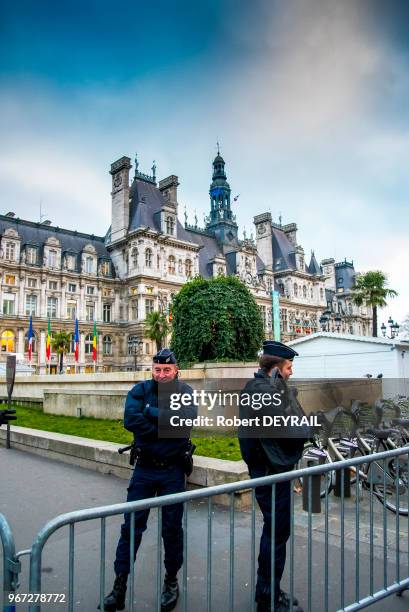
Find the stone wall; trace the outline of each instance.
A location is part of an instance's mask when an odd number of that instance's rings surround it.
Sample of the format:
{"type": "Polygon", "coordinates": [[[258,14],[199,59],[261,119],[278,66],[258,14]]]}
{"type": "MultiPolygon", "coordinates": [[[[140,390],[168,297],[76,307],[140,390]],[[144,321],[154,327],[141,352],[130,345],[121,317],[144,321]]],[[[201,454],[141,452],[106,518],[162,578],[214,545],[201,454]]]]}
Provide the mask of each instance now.
{"type": "MultiPolygon", "coordinates": [[[[74,416],[89,416],[101,418],[120,419],[123,415],[124,400],[128,391],[136,382],[151,377],[149,372],[133,372],[99,374],[47,376],[17,377],[13,395],[14,399],[32,399],[43,400],[44,412],[74,416]]],[[[291,380],[290,385],[297,386],[300,402],[307,414],[321,410],[328,410],[339,405],[350,406],[352,400],[357,399],[371,403],[382,396],[382,380],[370,379],[366,379],[312,380],[291,380]]],[[[226,364],[209,364],[183,371],[180,376],[195,389],[215,392],[219,390],[239,393],[256,368],[256,364],[226,364]]],[[[216,405],[211,414],[204,405],[199,408],[199,414],[213,416],[222,414],[228,417],[234,415],[234,408],[216,405]]],[[[0,397],[7,394],[4,378],[0,382],[0,397]]]]}

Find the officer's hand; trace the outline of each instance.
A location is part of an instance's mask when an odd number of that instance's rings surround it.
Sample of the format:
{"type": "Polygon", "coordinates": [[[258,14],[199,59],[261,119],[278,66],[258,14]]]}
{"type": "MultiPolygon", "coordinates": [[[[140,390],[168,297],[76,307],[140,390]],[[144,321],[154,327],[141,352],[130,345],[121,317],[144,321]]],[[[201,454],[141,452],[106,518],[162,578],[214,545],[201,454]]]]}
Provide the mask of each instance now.
{"type": "Polygon", "coordinates": [[[0,426],[9,422],[9,421],[16,420],[18,416],[12,416],[16,414],[16,411],[12,409],[8,409],[6,410],[1,410],[0,413],[0,426]]]}
{"type": "Polygon", "coordinates": [[[157,420],[159,415],[159,410],[157,407],[151,406],[146,406],[144,409],[143,413],[145,417],[151,420],[157,420]]]}

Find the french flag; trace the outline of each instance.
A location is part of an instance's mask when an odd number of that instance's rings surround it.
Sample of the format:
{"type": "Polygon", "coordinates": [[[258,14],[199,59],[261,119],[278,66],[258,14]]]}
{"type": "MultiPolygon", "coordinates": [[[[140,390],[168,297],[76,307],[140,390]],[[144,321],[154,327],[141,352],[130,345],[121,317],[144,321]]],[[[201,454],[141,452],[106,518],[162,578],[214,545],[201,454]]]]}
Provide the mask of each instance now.
{"type": "Polygon", "coordinates": [[[78,362],[79,358],[79,333],[78,324],[78,320],[76,317],[75,324],[74,342],[75,346],[75,361],[78,362]]]}
{"type": "Polygon", "coordinates": [[[32,316],[30,315],[29,329],[28,332],[28,358],[31,363],[32,356],[33,340],[34,336],[33,329],[32,320],[32,316]]]}

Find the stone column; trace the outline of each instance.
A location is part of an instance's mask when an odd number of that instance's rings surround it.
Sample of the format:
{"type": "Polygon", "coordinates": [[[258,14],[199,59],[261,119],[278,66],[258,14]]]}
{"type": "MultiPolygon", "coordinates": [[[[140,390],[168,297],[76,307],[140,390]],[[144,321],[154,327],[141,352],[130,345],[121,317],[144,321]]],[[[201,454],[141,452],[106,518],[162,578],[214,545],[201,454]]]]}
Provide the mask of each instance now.
{"type": "Polygon", "coordinates": [[[61,284],[61,297],[59,301],[60,301],[60,317],[61,319],[65,319],[66,317],[67,297],[65,289],[67,283],[63,282],[61,284]]]}
{"type": "Polygon", "coordinates": [[[102,367],[103,363],[103,333],[98,333],[97,340],[97,356],[96,369],[97,373],[102,367]]]}
{"type": "Polygon", "coordinates": [[[18,302],[18,308],[17,312],[19,316],[24,316],[25,309],[24,298],[24,286],[25,278],[23,277],[19,277],[19,281],[18,302]]]}
{"type": "Polygon", "coordinates": [[[98,321],[102,321],[103,314],[102,311],[102,288],[98,287],[97,290],[98,293],[96,307],[95,317],[98,321]]]}
{"type": "Polygon", "coordinates": [[[85,336],[84,332],[80,332],[80,336],[79,357],[79,372],[84,371],[85,367],[85,336]]]}
{"type": "Polygon", "coordinates": [[[119,289],[115,289],[115,300],[113,306],[112,320],[118,320],[119,318],[119,301],[120,303],[119,289]]]}
{"type": "Polygon", "coordinates": [[[23,354],[24,354],[24,329],[22,328],[18,328],[18,333],[17,352],[23,354]]]}
{"type": "Polygon", "coordinates": [[[41,279],[41,286],[40,307],[40,316],[42,317],[46,317],[47,315],[47,310],[46,289],[46,281],[45,279],[41,279]]]}
{"type": "Polygon", "coordinates": [[[39,355],[39,360],[40,374],[44,374],[46,371],[46,332],[43,328],[40,331],[40,343],[38,351],[39,355]]]}
{"type": "Polygon", "coordinates": [[[79,317],[79,319],[85,321],[86,316],[85,301],[85,284],[81,282],[80,287],[80,295],[78,307],[79,317]]]}
{"type": "Polygon", "coordinates": [[[138,316],[139,314],[138,320],[145,320],[146,316],[145,299],[145,297],[140,294],[138,294],[138,316]]]}

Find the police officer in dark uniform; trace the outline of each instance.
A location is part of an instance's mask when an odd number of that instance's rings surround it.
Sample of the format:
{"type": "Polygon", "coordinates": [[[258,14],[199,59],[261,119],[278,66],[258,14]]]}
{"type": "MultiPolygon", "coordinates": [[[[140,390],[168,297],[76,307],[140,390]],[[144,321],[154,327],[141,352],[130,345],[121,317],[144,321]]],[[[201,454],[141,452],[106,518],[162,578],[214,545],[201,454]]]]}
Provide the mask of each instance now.
{"type": "MultiPolygon", "coordinates": [[[[264,429],[252,428],[251,435],[243,428],[239,428],[239,440],[242,457],[248,466],[250,477],[254,478],[291,471],[301,456],[305,439],[299,437],[300,432],[280,431],[273,437],[269,437],[270,433],[264,429]]],[[[268,340],[263,342],[263,353],[259,360],[260,369],[254,374],[254,378],[246,384],[242,392],[251,395],[255,393],[280,394],[281,402],[277,407],[271,401],[271,407],[267,409],[270,415],[286,415],[295,403],[295,412],[302,410],[286,383],[292,372],[292,360],[297,354],[293,349],[279,342],[268,340]]],[[[290,481],[276,484],[275,515],[274,602],[276,612],[302,612],[295,597],[291,603],[288,593],[281,590],[280,583],[286,561],[286,544],[290,534],[290,481]]],[[[258,612],[268,612],[271,608],[271,525],[272,493],[271,486],[262,486],[255,489],[256,498],[264,519],[258,562],[258,571],[255,597],[258,612]]],[[[254,417],[256,413],[250,414],[251,409],[240,407],[241,418],[254,417]]]]}
{"type": "Polygon", "coordinates": [[[4,410],[0,410],[0,426],[7,423],[12,420],[16,420],[18,418],[15,415],[16,411],[12,409],[8,409],[4,410]]]}
{"type": "MultiPolygon", "coordinates": [[[[158,434],[158,420],[162,419],[163,411],[170,408],[163,403],[163,398],[173,393],[192,393],[191,387],[178,379],[178,369],[174,353],[165,347],[154,356],[152,368],[152,379],[136,384],[129,392],[125,404],[124,427],[134,434],[135,469],[129,485],[127,498],[128,502],[185,491],[186,461],[191,461],[189,437],[169,438],[161,438],[158,434]]],[[[183,504],[175,504],[162,507],[162,536],[165,550],[164,563],[166,571],[161,599],[161,611],[165,612],[173,609],[176,605],[179,593],[177,574],[183,562],[183,531],[182,526],[183,504]]],[[[104,611],[111,612],[124,609],[128,575],[130,571],[130,514],[126,514],[116,552],[114,567],[116,577],[112,591],[104,600],[104,611]]],[[[135,512],[135,557],[147,524],[149,510],[135,512]]],[[[198,415],[195,405],[180,408],[178,414],[182,417],[193,418],[198,415]]]]}

